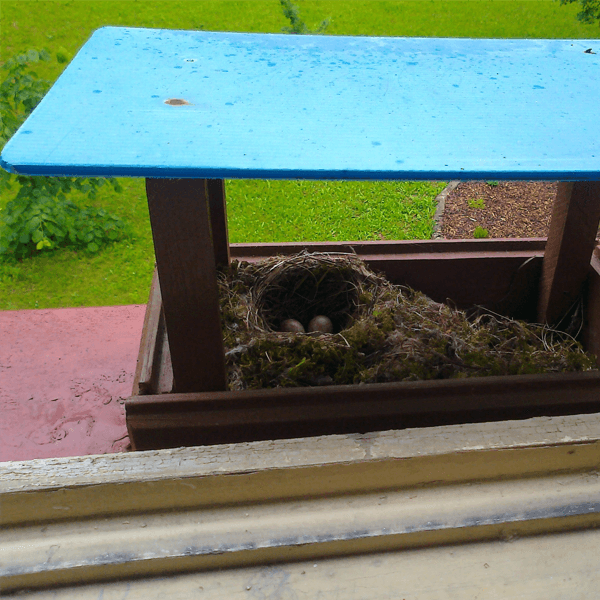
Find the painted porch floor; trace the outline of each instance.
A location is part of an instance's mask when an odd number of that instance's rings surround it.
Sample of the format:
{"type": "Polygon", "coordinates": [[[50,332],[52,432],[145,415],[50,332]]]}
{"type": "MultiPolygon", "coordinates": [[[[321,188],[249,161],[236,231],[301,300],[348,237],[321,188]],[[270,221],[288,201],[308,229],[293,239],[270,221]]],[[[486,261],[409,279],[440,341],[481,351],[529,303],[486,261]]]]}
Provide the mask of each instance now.
{"type": "Polygon", "coordinates": [[[111,453],[125,450],[129,443],[125,424],[124,401],[131,393],[146,305],[127,306],[15,311],[0,311],[0,462],[31,459],[111,453]]]}

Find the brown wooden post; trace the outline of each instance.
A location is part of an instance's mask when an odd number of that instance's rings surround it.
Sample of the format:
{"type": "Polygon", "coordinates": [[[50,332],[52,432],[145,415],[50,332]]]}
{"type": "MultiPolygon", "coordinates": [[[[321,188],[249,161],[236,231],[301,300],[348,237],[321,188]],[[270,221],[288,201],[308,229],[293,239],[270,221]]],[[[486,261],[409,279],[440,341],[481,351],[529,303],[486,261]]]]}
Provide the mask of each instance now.
{"type": "Polygon", "coordinates": [[[540,285],[538,308],[538,321],[546,323],[557,324],[581,294],[583,285],[589,273],[591,259],[600,220],[600,182],[559,182],[557,194],[553,208],[548,239],[545,250],[540,285]]]}
{"type": "Polygon", "coordinates": [[[215,262],[210,219],[208,183],[206,179],[146,179],[146,188],[160,285],[174,378],[174,390],[178,392],[192,392],[226,390],[226,379],[215,262]]]}
{"type": "Polygon", "coordinates": [[[229,264],[230,260],[226,206],[225,186],[223,179],[207,179],[208,198],[213,244],[215,255],[216,266],[225,266],[229,264]]]}

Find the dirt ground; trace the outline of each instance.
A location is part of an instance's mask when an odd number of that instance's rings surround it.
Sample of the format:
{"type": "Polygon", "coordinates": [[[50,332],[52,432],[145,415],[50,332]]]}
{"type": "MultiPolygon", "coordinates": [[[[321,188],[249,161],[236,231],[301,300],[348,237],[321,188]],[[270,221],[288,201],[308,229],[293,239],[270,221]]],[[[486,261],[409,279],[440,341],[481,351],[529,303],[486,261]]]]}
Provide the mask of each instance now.
{"type": "Polygon", "coordinates": [[[474,239],[474,231],[477,226],[487,230],[490,238],[526,238],[547,236],[551,211],[557,187],[557,182],[530,182],[526,181],[506,182],[489,182],[469,181],[462,182],[446,198],[441,230],[442,236],[447,239],[474,239]]]}

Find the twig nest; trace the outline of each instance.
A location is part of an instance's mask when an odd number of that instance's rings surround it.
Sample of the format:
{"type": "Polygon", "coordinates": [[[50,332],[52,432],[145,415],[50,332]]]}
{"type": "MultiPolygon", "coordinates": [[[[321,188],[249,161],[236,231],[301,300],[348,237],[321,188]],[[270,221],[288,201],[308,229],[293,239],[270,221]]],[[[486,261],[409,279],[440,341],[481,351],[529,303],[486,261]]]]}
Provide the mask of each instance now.
{"type": "Polygon", "coordinates": [[[468,317],[465,312],[449,307],[405,286],[395,285],[372,271],[356,256],[346,254],[304,253],[291,256],[270,258],[258,264],[233,263],[219,274],[220,302],[229,390],[352,384],[576,371],[596,369],[595,357],[585,353],[580,344],[570,337],[537,324],[530,324],[485,312],[468,317]],[[289,335],[288,331],[303,331],[302,324],[310,323],[307,330],[329,333],[325,335],[289,335]]]}
{"type": "Polygon", "coordinates": [[[305,329],[303,325],[298,320],[294,319],[286,319],[281,323],[280,330],[281,332],[304,333],[305,329]]]}
{"type": "Polygon", "coordinates": [[[333,333],[333,324],[331,320],[328,316],[322,315],[317,315],[309,322],[308,327],[308,332],[333,333]]]}
{"type": "Polygon", "coordinates": [[[256,279],[252,289],[252,300],[258,316],[268,331],[278,331],[282,322],[289,319],[294,319],[306,325],[316,315],[326,315],[331,321],[334,333],[340,332],[347,328],[355,315],[361,302],[360,298],[362,290],[367,281],[379,281],[378,277],[367,268],[362,261],[352,255],[318,253],[314,254],[301,253],[287,257],[274,257],[256,266],[256,279]]]}

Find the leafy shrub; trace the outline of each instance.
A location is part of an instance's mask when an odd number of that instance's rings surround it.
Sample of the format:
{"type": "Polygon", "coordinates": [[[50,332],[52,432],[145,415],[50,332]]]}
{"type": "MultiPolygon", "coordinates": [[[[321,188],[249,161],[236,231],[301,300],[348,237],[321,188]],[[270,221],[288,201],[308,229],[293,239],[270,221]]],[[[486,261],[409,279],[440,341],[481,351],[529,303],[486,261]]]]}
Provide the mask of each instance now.
{"type": "Polygon", "coordinates": [[[577,16],[577,17],[581,22],[591,24],[598,20],[600,26],[600,0],[560,0],[561,5],[569,4],[577,2],[581,5],[581,9],[577,16]]]}
{"type": "MultiPolygon", "coordinates": [[[[82,207],[66,197],[71,191],[78,191],[91,201],[95,200],[97,191],[106,180],[94,178],[46,177],[12,175],[0,169],[0,191],[11,190],[16,185],[17,193],[0,214],[0,258],[8,259],[13,258],[21,259],[37,253],[63,247],[81,248],[92,253],[98,252],[103,245],[122,238],[128,235],[128,228],[120,218],[102,209],[89,206],[82,207]]],[[[6,74],[0,84],[0,147],[4,145],[42,98],[50,86],[50,82],[40,78],[30,69],[31,65],[40,61],[48,61],[51,57],[47,51],[30,50],[26,53],[8,59],[2,67],[6,74]]],[[[109,180],[116,192],[122,191],[119,184],[114,180],[109,180]]],[[[60,53],[58,60],[64,62],[65,52],[60,53]]]]}
{"type": "Polygon", "coordinates": [[[489,236],[489,231],[481,226],[477,226],[475,229],[473,234],[474,238],[478,239],[483,238],[488,238],[489,236]]]}
{"type": "Polygon", "coordinates": [[[2,215],[4,223],[0,230],[0,255],[11,256],[18,259],[30,256],[40,251],[66,247],[79,248],[95,254],[106,243],[120,239],[127,233],[126,224],[118,217],[101,208],[89,206],[82,208],[67,198],[66,193],[73,189],[87,193],[88,198],[94,199],[96,190],[105,182],[97,179],[85,180],[73,178],[18,177],[17,181],[21,186],[16,198],[8,203],[2,215]]]}

